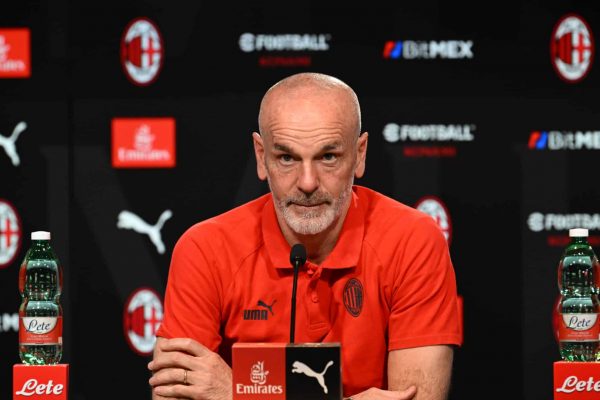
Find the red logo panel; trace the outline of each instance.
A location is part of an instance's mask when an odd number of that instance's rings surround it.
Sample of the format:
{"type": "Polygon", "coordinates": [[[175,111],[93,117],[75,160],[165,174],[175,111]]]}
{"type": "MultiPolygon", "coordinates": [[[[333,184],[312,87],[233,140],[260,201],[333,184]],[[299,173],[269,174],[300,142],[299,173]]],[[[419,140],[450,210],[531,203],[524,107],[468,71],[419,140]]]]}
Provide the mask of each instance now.
{"type": "Polygon", "coordinates": [[[112,123],[112,164],[114,168],[171,168],[176,166],[175,131],[175,118],[113,118],[112,123]]]}
{"type": "Polygon", "coordinates": [[[597,400],[600,396],[600,363],[588,362],[566,362],[562,361],[554,363],[554,400],[597,400]]]}
{"type": "Polygon", "coordinates": [[[27,28],[16,28],[12,29],[0,29],[0,78],[28,78],[31,74],[30,49],[30,30],[27,28]]]}
{"type": "Polygon", "coordinates": [[[284,400],[286,391],[286,344],[282,343],[235,343],[232,349],[233,379],[233,400],[258,400],[268,398],[274,400],[280,399],[284,400]]]}
{"type": "Polygon", "coordinates": [[[63,364],[44,366],[33,366],[17,364],[13,366],[13,400],[21,400],[25,399],[38,400],[67,400],[68,386],[68,364],[63,364]]]}

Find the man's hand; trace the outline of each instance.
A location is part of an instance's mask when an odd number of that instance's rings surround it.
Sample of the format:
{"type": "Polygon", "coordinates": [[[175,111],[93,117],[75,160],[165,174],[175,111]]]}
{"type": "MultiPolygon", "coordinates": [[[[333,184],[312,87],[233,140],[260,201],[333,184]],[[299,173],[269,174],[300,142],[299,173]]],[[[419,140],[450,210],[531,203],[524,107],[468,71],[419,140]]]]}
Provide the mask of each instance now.
{"type": "Polygon", "coordinates": [[[153,399],[175,398],[179,399],[206,400],[230,400],[232,396],[232,378],[231,369],[218,354],[211,351],[199,343],[191,339],[176,338],[172,339],[157,338],[153,361],[148,364],[148,368],[152,371],[153,375],[149,382],[152,387],[153,399]]]}
{"type": "Polygon", "coordinates": [[[413,399],[417,391],[415,386],[411,386],[405,390],[399,391],[395,391],[383,390],[376,388],[371,388],[365,391],[344,399],[361,400],[409,400],[413,399]]]}

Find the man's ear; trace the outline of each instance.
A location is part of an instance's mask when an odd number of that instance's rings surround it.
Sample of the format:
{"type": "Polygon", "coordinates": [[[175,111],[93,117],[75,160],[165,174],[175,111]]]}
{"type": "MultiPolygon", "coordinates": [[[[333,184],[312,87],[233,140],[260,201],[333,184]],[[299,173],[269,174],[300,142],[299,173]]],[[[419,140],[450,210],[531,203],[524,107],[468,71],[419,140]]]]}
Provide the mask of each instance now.
{"type": "Polygon", "coordinates": [[[355,170],[354,174],[356,178],[361,178],[364,174],[366,166],[366,156],[368,140],[368,132],[363,132],[360,136],[357,141],[357,156],[355,170]]]}
{"type": "Polygon", "coordinates": [[[257,172],[259,179],[263,181],[267,179],[267,174],[265,160],[265,153],[263,139],[259,133],[253,132],[252,136],[253,138],[254,149],[257,165],[257,172]]]}

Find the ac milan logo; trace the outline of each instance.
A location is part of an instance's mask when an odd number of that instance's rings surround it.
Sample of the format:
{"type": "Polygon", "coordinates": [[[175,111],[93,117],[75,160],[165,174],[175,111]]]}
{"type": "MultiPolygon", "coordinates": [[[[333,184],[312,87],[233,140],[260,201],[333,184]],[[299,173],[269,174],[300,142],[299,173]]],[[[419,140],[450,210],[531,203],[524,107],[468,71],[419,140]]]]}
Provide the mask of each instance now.
{"type": "Polygon", "coordinates": [[[447,209],[441,200],[432,196],[428,196],[421,199],[416,203],[415,208],[431,216],[436,222],[442,231],[448,243],[450,243],[451,237],[451,220],[447,209]]]}
{"type": "Polygon", "coordinates": [[[363,287],[360,281],[355,278],[351,278],[346,284],[344,288],[343,296],[344,304],[347,310],[353,317],[357,317],[360,315],[364,301],[364,294],[363,287]]]}
{"type": "Polygon", "coordinates": [[[125,305],[124,314],[124,326],[125,336],[131,348],[137,353],[143,356],[148,356],[152,353],[156,339],[155,335],[163,318],[163,309],[162,302],[157,294],[154,290],[146,288],[140,288],[131,295],[125,305]]]}
{"type": "Polygon", "coordinates": [[[22,235],[20,221],[17,213],[14,207],[9,203],[6,200],[0,199],[0,268],[4,268],[10,265],[19,251],[22,235]]]}
{"type": "Polygon", "coordinates": [[[148,19],[144,18],[137,18],[129,24],[124,33],[121,42],[121,60],[123,68],[128,78],[135,84],[142,86],[146,86],[152,83],[157,77],[162,67],[164,55],[163,41],[159,32],[155,24],[148,19]]]}
{"type": "Polygon", "coordinates": [[[594,43],[590,28],[586,22],[580,17],[573,14],[569,14],[561,19],[556,25],[553,31],[551,39],[551,58],[554,69],[562,79],[570,83],[574,83],[578,82],[584,78],[588,72],[591,66],[594,54],[594,43]]]}

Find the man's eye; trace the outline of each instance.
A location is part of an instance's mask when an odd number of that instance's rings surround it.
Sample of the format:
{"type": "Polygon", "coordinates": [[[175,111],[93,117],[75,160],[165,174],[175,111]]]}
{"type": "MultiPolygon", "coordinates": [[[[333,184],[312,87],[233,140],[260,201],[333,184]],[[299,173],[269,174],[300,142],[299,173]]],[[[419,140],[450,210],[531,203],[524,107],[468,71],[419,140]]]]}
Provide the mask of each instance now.
{"type": "Polygon", "coordinates": [[[284,163],[291,163],[293,160],[292,156],[288,154],[283,154],[279,156],[280,160],[284,163]]]}
{"type": "Polygon", "coordinates": [[[338,158],[337,157],[335,154],[329,153],[327,153],[323,155],[323,160],[327,161],[329,162],[334,161],[338,158]]]}

